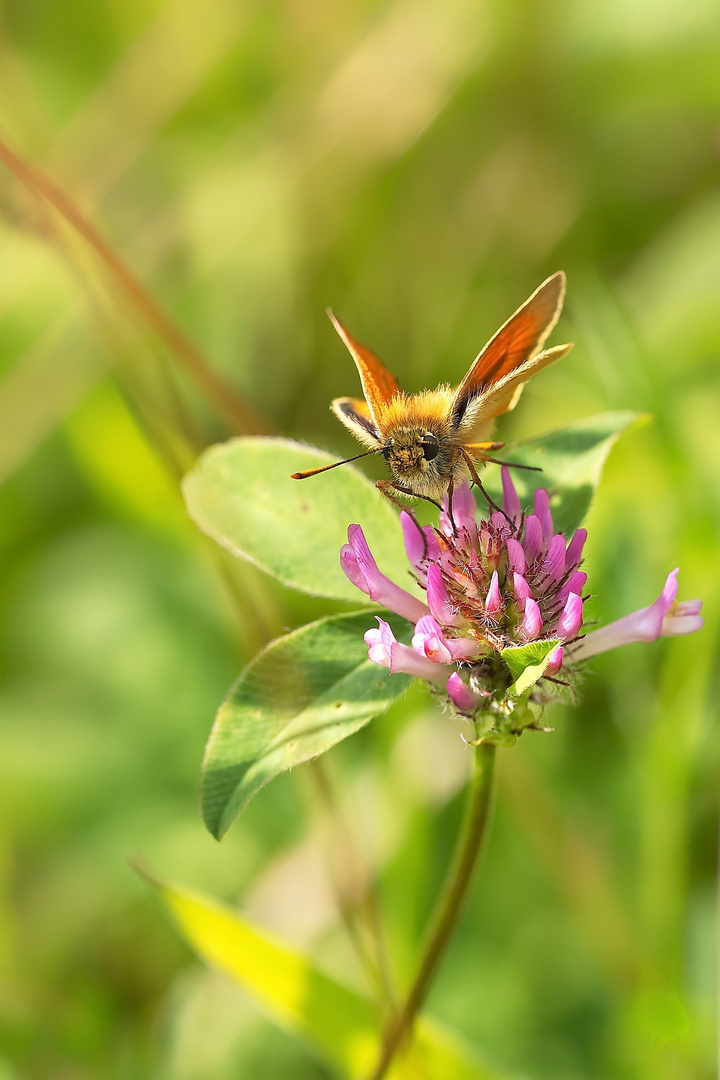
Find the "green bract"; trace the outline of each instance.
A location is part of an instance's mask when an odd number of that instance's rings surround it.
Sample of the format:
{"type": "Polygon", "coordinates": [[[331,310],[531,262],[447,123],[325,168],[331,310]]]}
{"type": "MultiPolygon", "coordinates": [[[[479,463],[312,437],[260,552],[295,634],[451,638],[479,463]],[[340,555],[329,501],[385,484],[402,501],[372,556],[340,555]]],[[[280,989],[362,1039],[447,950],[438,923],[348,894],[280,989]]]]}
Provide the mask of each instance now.
{"type": "Polygon", "coordinates": [[[557,639],[532,642],[518,647],[510,647],[503,650],[501,655],[516,680],[508,690],[508,694],[513,697],[520,697],[530,689],[543,675],[547,667],[550,655],[561,642],[557,639]]]}

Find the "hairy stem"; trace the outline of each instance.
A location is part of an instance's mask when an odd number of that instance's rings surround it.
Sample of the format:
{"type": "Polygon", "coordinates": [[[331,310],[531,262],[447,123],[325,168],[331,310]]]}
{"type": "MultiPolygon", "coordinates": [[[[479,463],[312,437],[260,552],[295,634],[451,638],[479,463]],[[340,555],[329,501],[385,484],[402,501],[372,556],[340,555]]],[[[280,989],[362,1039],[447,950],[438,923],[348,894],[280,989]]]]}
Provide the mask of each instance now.
{"type": "Polygon", "coordinates": [[[482,742],[475,751],[473,778],[470,785],[463,824],[458,839],[454,856],[434,914],[418,971],[405,1001],[396,1015],[391,1018],[384,1035],[380,1057],[370,1080],[382,1080],[397,1053],[411,1033],[414,1020],[424,1001],[455,927],[469,888],[482,846],[490,815],[495,754],[495,745],[482,742]]]}

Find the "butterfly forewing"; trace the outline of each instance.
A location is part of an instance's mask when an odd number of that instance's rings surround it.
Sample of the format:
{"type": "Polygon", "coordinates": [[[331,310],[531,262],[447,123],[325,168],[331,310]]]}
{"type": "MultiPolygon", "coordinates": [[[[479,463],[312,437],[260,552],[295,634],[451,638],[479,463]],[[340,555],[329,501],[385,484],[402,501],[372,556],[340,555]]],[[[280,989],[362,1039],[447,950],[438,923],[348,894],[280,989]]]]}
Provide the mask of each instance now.
{"type": "MultiPolygon", "coordinates": [[[[547,279],[493,336],[480,353],[455,393],[451,414],[454,424],[460,424],[465,412],[473,398],[484,393],[512,373],[518,371],[537,354],[559,317],[565,290],[565,274],[559,271],[547,279]]],[[[528,367],[528,374],[517,382],[518,387],[537,371],[528,367]]],[[[493,415],[497,415],[505,409],[498,408],[493,415]]]]}
{"type": "Polygon", "coordinates": [[[353,357],[361,379],[363,392],[374,422],[380,422],[384,408],[399,391],[397,381],[373,351],[356,340],[329,308],[328,314],[335,328],[353,357]]]}

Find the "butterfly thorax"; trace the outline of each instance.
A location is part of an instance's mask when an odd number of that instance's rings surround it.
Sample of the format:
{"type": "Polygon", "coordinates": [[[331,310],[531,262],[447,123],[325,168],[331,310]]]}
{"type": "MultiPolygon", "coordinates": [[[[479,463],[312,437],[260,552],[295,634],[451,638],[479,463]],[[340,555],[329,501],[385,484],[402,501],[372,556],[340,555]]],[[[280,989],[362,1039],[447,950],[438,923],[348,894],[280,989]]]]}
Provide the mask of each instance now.
{"type": "Polygon", "coordinates": [[[447,419],[448,401],[451,391],[449,387],[441,387],[434,391],[425,391],[417,395],[399,395],[390,402],[383,414],[380,426],[386,460],[397,482],[412,489],[415,493],[436,496],[446,490],[449,477],[457,458],[456,447],[447,419]]]}

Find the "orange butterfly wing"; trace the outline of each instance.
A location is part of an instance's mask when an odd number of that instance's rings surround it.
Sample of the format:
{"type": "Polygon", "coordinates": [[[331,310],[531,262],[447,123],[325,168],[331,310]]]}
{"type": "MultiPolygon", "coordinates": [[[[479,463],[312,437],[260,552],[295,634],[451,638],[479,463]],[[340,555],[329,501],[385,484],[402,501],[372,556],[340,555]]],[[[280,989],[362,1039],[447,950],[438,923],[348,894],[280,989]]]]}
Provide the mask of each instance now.
{"type": "Polygon", "coordinates": [[[353,357],[361,379],[363,393],[374,422],[379,422],[384,409],[400,390],[396,380],[373,351],[356,340],[329,308],[328,314],[336,330],[353,357]]]}
{"type": "Polygon", "coordinates": [[[538,352],[557,321],[561,310],[565,292],[565,275],[561,270],[543,282],[527,301],[512,315],[483,348],[455,393],[451,413],[456,423],[460,422],[469,402],[533,358],[538,352]]]}

